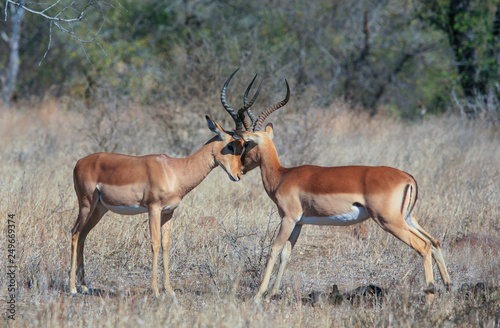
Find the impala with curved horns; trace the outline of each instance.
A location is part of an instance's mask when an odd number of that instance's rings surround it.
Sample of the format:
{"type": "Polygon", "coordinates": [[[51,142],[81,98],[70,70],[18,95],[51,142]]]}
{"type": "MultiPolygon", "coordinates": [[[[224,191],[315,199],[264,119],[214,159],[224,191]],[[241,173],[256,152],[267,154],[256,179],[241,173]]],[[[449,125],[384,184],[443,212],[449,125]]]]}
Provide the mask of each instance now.
{"type": "MultiPolygon", "coordinates": [[[[168,261],[171,221],[174,211],[179,205],[184,196],[201,183],[214,167],[220,165],[232,181],[239,181],[242,167],[240,157],[243,150],[243,141],[232,132],[227,132],[217,123],[206,116],[208,126],[216,135],[191,156],[184,158],[172,158],[164,154],[140,156],[140,157],[109,153],[96,153],[80,159],[75,166],[73,176],[79,207],[79,213],[72,231],[70,283],[70,294],[76,295],[76,277],[80,281],[83,294],[88,291],[84,277],[84,246],[87,235],[108,211],[125,215],[148,213],[153,259],[152,289],[155,295],[159,295],[157,280],[157,265],[160,246],[160,235],[163,252],[164,274],[164,286],[166,294],[176,297],[170,283],[168,261]]],[[[239,116],[226,105],[225,92],[229,78],[221,92],[221,102],[234,120],[237,128],[241,128],[243,123],[239,116]]],[[[253,99],[237,111],[241,115],[257,98],[258,90],[253,99]]]]}
{"type": "MultiPolygon", "coordinates": [[[[246,107],[253,124],[244,131],[234,131],[245,140],[245,149],[242,156],[243,174],[260,166],[263,185],[267,193],[277,206],[282,221],[278,234],[272,245],[270,254],[262,282],[254,299],[258,302],[267,291],[271,273],[280,253],[281,259],[276,280],[269,296],[275,296],[278,292],[284,270],[304,224],[340,226],[353,225],[371,218],[383,229],[413,248],[422,257],[426,283],[427,304],[432,302],[435,291],[432,267],[432,258],[434,258],[444,283],[448,289],[450,280],[441,250],[440,243],[421,227],[412,213],[417,199],[417,183],[411,175],[391,167],[356,166],[324,167],[308,165],[286,168],[281,165],[273,140],[273,127],[271,123],[266,126],[264,131],[260,131],[264,120],[273,112],[282,107],[288,102],[290,94],[289,86],[285,79],[287,91],[286,97],[278,103],[264,110],[258,118],[246,107]]],[[[243,103],[247,104],[245,95],[243,103]]]]}

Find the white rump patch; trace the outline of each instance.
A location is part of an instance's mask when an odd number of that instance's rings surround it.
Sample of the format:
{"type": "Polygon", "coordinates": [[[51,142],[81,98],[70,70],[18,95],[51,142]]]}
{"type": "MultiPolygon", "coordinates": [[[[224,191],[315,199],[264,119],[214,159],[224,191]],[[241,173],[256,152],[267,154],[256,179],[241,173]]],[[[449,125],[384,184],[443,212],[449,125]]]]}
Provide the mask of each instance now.
{"type": "Polygon", "coordinates": [[[339,215],[326,217],[304,217],[303,215],[297,223],[298,224],[325,225],[338,226],[346,226],[355,224],[364,221],[370,217],[367,211],[363,206],[359,206],[353,205],[352,207],[353,211],[351,212],[339,215]]]}
{"type": "Polygon", "coordinates": [[[412,185],[409,185],[409,187],[407,191],[407,195],[409,192],[408,199],[408,204],[405,215],[405,220],[408,225],[414,228],[416,228],[414,224],[413,223],[411,212],[411,206],[412,192],[413,190],[412,185]]]}

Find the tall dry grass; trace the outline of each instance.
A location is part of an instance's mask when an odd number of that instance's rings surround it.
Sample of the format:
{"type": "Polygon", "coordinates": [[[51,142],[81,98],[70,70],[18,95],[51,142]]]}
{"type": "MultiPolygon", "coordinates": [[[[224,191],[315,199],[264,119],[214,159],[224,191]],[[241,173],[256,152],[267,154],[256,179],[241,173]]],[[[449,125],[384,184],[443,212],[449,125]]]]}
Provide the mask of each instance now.
{"type": "MultiPolygon", "coordinates": [[[[308,108],[303,113],[294,102],[275,118],[275,141],[283,163],[288,166],[303,163],[326,165],[362,164],[395,166],[414,175],[419,184],[419,199],[416,210],[421,225],[441,242],[453,285],[451,292],[445,292],[436,269],[437,298],[431,309],[424,308],[422,288],[424,283],[421,259],[410,249],[369,221],[363,234],[354,234],[352,229],[306,226],[294,250],[283,280],[281,298],[270,303],[254,305],[250,299],[257,289],[272,240],[280,221],[274,205],[264,192],[257,168],[238,183],[231,182],[220,169],[214,170],[203,183],[186,197],[174,215],[170,261],[171,278],[178,297],[177,304],[163,298],[155,299],[150,292],[151,256],[146,216],[121,216],[108,213],[90,234],[86,244],[86,273],[95,295],[78,295],[72,299],[68,293],[71,228],[77,216],[77,203],[72,184],[72,169],[77,159],[97,150],[110,150],[130,154],[165,153],[178,156],[196,150],[211,136],[201,115],[189,115],[181,108],[169,117],[155,109],[143,109],[132,103],[106,103],[98,105],[90,112],[77,104],[68,105],[50,98],[38,104],[25,104],[13,111],[0,113],[0,176],[1,214],[0,259],[7,259],[6,236],[7,214],[16,214],[17,308],[15,321],[2,319],[2,325],[29,327],[179,326],[240,327],[410,326],[489,327],[499,326],[500,246],[500,134],[498,130],[451,116],[431,119],[422,123],[402,123],[380,117],[370,118],[351,110],[346,104],[338,103],[327,109],[308,108]],[[331,304],[327,299],[311,300],[308,295],[312,290],[328,294],[334,283],[342,293],[360,285],[373,284],[387,289],[388,295],[374,305],[369,302],[331,304]],[[488,288],[475,294],[463,288],[483,282],[488,288]]],[[[219,106],[214,104],[212,115],[232,128],[219,106]]],[[[0,278],[2,299],[7,299],[6,277],[3,266],[0,278]]]]}

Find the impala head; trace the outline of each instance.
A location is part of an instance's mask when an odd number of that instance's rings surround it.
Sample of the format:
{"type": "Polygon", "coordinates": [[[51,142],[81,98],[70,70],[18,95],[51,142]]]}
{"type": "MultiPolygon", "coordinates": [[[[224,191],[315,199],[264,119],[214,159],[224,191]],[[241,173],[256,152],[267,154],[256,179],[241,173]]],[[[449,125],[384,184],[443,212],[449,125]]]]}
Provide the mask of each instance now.
{"type": "Polygon", "coordinates": [[[242,173],[245,174],[260,165],[261,155],[261,149],[267,149],[270,147],[274,148],[274,144],[272,140],[273,136],[273,128],[272,124],[268,124],[262,132],[261,129],[264,121],[273,112],[282,107],[288,102],[290,95],[290,89],[287,81],[285,80],[287,91],[285,98],[281,101],[267,108],[257,118],[253,113],[250,108],[253,104],[262,86],[262,82],[252,99],[248,102],[248,93],[257,76],[255,76],[246,90],[244,96],[244,105],[236,112],[228,105],[225,99],[225,92],[230,80],[238,70],[233,72],[224,85],[221,92],[221,100],[224,107],[234,119],[236,123],[236,127],[235,134],[239,136],[245,141],[244,146],[244,150],[241,159],[243,166],[242,173]],[[252,122],[250,125],[243,114],[247,112],[252,122]]]}
{"type": "Polygon", "coordinates": [[[241,176],[242,168],[242,164],[240,158],[243,151],[243,142],[240,137],[224,130],[218,123],[214,121],[208,116],[206,116],[207,123],[210,130],[218,135],[209,142],[214,142],[213,153],[216,163],[222,167],[232,181],[239,181],[241,176]]]}
{"type": "Polygon", "coordinates": [[[268,123],[263,131],[250,132],[246,131],[235,131],[236,134],[244,140],[244,151],[241,157],[241,161],[243,166],[242,173],[245,174],[248,172],[261,165],[261,159],[263,155],[263,150],[275,148],[273,141],[273,127],[272,123],[268,123]]]}

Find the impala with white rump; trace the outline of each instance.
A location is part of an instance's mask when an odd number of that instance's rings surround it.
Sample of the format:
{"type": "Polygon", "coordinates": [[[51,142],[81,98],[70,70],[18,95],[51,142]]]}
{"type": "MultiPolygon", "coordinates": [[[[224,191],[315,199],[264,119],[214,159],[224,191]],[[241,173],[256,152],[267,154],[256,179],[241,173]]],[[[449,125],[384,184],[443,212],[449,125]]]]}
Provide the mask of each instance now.
{"type": "Polygon", "coordinates": [[[323,167],[308,165],[290,168],[282,167],[273,140],[273,125],[268,123],[264,131],[260,131],[264,121],[269,114],[285,105],[289,99],[289,87],[286,81],[287,96],[280,102],[266,109],[257,119],[248,108],[249,115],[253,122],[245,131],[234,131],[245,140],[245,150],[242,156],[243,174],[260,166],[263,185],[267,193],[277,206],[282,219],[280,229],[273,244],[263,279],[255,298],[258,302],[267,291],[271,273],[280,253],[281,259],[276,280],[270,296],[276,295],[279,291],[280,282],[291,252],[300,234],[303,224],[342,226],[357,224],[371,217],[383,229],[392,234],[418,252],[423,260],[428,305],[433,299],[435,291],[432,267],[432,257],[436,262],[445,286],[449,286],[450,280],[442,254],[439,242],[419,226],[412,212],[416,203],[418,191],[415,179],[409,174],[390,167],[353,166],[335,167],[323,167]]]}
{"type": "MultiPolygon", "coordinates": [[[[95,153],[79,160],[74,169],[73,179],[79,205],[79,213],[72,232],[70,283],[70,291],[73,296],[77,293],[76,278],[80,281],[83,294],[88,291],[84,277],[84,245],[86,237],[107,211],[128,215],[148,213],[153,259],[152,289],[155,295],[159,295],[157,280],[157,265],[160,246],[160,235],[163,252],[164,274],[164,285],[166,293],[175,296],[170,283],[168,264],[168,254],[170,238],[171,218],[184,196],[201,183],[214,167],[220,165],[232,181],[239,181],[242,167],[240,157],[243,151],[242,140],[231,132],[224,131],[222,127],[207,116],[208,128],[217,134],[195,153],[187,158],[172,158],[165,155],[129,156],[110,153],[95,153]]],[[[236,113],[230,108],[226,109],[234,120],[238,129],[242,127],[243,123],[239,116],[247,109],[245,105],[236,113]]],[[[226,83],[221,92],[221,101],[226,108],[225,91],[226,83]]],[[[258,92],[247,105],[251,106],[258,92]]]]}

